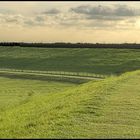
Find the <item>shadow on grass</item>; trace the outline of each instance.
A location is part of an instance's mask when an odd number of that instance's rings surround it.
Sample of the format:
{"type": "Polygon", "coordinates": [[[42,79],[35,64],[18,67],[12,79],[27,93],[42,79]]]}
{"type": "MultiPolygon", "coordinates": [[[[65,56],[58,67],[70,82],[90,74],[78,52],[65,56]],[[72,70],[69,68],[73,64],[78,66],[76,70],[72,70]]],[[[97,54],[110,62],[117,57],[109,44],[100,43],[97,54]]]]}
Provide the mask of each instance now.
{"type": "Polygon", "coordinates": [[[90,81],[88,80],[83,79],[79,79],[77,78],[78,79],[72,78],[58,77],[48,76],[43,76],[37,75],[25,74],[19,75],[21,74],[6,73],[0,73],[0,76],[3,77],[9,78],[12,79],[24,79],[35,80],[46,81],[50,81],[65,82],[77,84],[81,84],[90,81]]]}

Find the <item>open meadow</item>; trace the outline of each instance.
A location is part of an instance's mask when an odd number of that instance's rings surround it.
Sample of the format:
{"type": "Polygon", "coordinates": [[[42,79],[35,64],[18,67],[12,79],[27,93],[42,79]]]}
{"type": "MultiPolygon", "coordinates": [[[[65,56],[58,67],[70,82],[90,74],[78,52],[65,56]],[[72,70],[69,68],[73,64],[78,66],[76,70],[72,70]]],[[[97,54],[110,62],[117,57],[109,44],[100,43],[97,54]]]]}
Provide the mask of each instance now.
{"type": "Polygon", "coordinates": [[[8,47],[0,47],[0,138],[140,138],[140,57],[140,49],[126,49],[82,48],[55,48],[57,49],[52,48],[8,47]]]}
{"type": "Polygon", "coordinates": [[[116,75],[124,73],[124,72],[136,70],[140,68],[140,50],[138,49],[106,49],[102,48],[102,49],[95,48],[89,49],[91,48],[82,48],[84,49],[78,48],[55,48],[57,49],[51,48],[34,48],[26,47],[28,48],[20,47],[0,47],[0,68],[14,69],[25,70],[31,70],[50,71],[54,71],[75,72],[82,72],[99,74],[106,75],[114,74],[116,75]]]}

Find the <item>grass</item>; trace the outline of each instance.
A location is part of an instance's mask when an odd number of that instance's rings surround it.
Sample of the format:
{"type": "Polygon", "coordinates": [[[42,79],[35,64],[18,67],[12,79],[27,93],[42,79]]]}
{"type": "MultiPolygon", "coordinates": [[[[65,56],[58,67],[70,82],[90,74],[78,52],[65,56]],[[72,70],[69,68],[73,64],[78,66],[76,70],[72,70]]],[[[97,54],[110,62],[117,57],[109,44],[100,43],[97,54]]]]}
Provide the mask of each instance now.
{"type": "Polygon", "coordinates": [[[0,111],[4,111],[8,109],[15,108],[13,107],[18,106],[24,104],[29,101],[32,96],[39,95],[47,95],[51,93],[55,93],[58,92],[63,91],[71,87],[73,87],[77,84],[72,83],[62,82],[63,81],[56,82],[52,81],[48,80],[50,81],[44,80],[46,81],[40,80],[35,79],[37,80],[31,79],[33,80],[28,79],[28,77],[24,78],[14,76],[14,78],[6,78],[0,77],[0,111]]]}
{"type": "Polygon", "coordinates": [[[0,75],[1,77],[5,77],[13,79],[27,79],[34,80],[49,81],[54,81],[61,82],[65,83],[64,82],[76,84],[79,84],[87,82],[91,80],[94,81],[98,80],[102,80],[104,78],[102,77],[99,78],[95,77],[88,77],[82,76],[84,77],[78,76],[65,75],[61,75],[55,74],[57,75],[51,74],[47,74],[41,73],[31,72],[27,71],[29,72],[22,71],[24,72],[18,71],[19,72],[15,71],[11,71],[10,70],[6,71],[0,71],[0,75]]]}
{"type": "Polygon", "coordinates": [[[140,101],[139,103],[140,95],[140,50],[138,49],[77,49],[70,49],[66,48],[64,49],[40,48],[0,47],[0,138],[140,138],[140,101]],[[76,78],[70,78],[71,75],[78,76],[83,76],[83,78],[94,76],[103,77],[106,79],[95,81],[84,80],[76,78]],[[50,76],[52,75],[57,75],[56,77],[50,76]],[[45,75],[49,72],[48,76],[45,75]]]}
{"type": "Polygon", "coordinates": [[[110,74],[118,75],[128,71],[131,71],[136,70],[140,68],[140,50],[138,49],[95,49],[97,48],[89,49],[79,49],[81,48],[71,49],[66,48],[64,49],[56,48],[58,49],[50,48],[32,48],[26,47],[28,48],[13,47],[15,48],[7,47],[0,47],[0,68],[18,69],[31,70],[51,71],[55,71],[76,72],[82,72],[98,74],[105,75],[112,75],[110,74]]]}
{"type": "MultiPolygon", "coordinates": [[[[60,93],[46,94],[37,94],[31,97],[29,101],[23,104],[14,107],[9,110],[6,110],[0,114],[0,137],[3,138],[140,138],[140,121],[139,117],[140,113],[140,101],[139,103],[140,95],[140,90],[139,86],[140,80],[140,71],[136,71],[134,72],[126,73],[118,77],[113,76],[102,81],[92,82],[93,81],[65,90],[67,91],[60,91],[60,93]]],[[[6,89],[8,90],[8,86],[6,89]]]]}

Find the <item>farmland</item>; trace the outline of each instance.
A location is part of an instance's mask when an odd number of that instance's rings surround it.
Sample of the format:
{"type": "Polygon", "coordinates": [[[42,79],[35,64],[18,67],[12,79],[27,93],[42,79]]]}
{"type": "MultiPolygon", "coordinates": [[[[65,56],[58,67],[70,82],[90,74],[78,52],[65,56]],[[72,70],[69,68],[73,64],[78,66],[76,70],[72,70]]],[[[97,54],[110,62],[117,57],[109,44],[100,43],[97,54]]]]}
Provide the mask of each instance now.
{"type": "Polygon", "coordinates": [[[52,48],[8,47],[0,47],[0,138],[140,138],[140,103],[139,101],[140,97],[140,49],[134,49],[88,48],[52,48]]]}

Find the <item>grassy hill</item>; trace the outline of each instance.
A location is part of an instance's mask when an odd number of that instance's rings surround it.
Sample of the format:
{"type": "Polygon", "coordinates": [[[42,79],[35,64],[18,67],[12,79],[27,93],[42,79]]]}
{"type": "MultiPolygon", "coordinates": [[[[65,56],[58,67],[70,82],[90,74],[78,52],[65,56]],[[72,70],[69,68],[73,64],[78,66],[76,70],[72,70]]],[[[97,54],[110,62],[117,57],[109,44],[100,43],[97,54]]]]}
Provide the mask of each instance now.
{"type": "Polygon", "coordinates": [[[138,49],[94,49],[96,48],[88,49],[81,49],[79,48],[73,49],[63,48],[65,49],[59,48],[55,49],[51,48],[32,48],[26,47],[28,48],[12,47],[0,47],[0,68],[19,69],[33,70],[54,71],[78,72],[83,72],[99,74],[106,75],[115,74],[120,74],[129,71],[140,69],[140,50],[138,49]]]}
{"type": "Polygon", "coordinates": [[[30,101],[31,98],[36,95],[46,95],[58,92],[64,91],[69,88],[74,87],[77,85],[73,83],[69,83],[60,81],[59,82],[43,80],[42,79],[38,77],[38,79],[31,79],[31,75],[30,78],[30,79],[25,77],[25,78],[16,76],[15,74],[14,77],[6,78],[0,77],[0,113],[7,110],[7,109],[11,109],[17,106],[19,106],[26,103],[26,102],[30,101]]]}
{"type": "Polygon", "coordinates": [[[83,49],[77,48],[73,49],[63,48],[59,48],[55,49],[51,48],[40,48],[0,47],[0,138],[140,138],[140,118],[139,120],[140,113],[140,105],[139,101],[140,97],[140,49],[96,49],[95,48],[89,49],[85,48],[83,49]]]}
{"type": "MultiPolygon", "coordinates": [[[[23,104],[17,105],[9,109],[0,112],[0,138],[140,138],[140,101],[139,103],[140,96],[140,89],[139,85],[140,81],[140,71],[135,71],[133,72],[126,73],[118,77],[114,76],[101,81],[93,82],[92,81],[84,84],[78,85],[75,87],[66,89],[65,91],[61,91],[59,92],[53,91],[53,94],[45,94],[48,92],[42,89],[42,94],[34,94],[34,96],[31,96],[29,100],[23,104]]],[[[21,86],[21,89],[16,91],[22,92],[23,85],[26,85],[23,91],[26,95],[26,86],[27,80],[25,83],[17,81],[9,81],[9,79],[1,79],[3,84],[4,80],[5,83],[9,82],[18,84],[18,87],[21,86]]],[[[36,82],[29,81],[31,87],[35,84],[34,88],[39,89],[36,86],[36,82]]],[[[5,90],[5,95],[12,88],[7,86],[5,90]]],[[[0,84],[0,89],[2,89],[4,85],[0,84]]]]}

